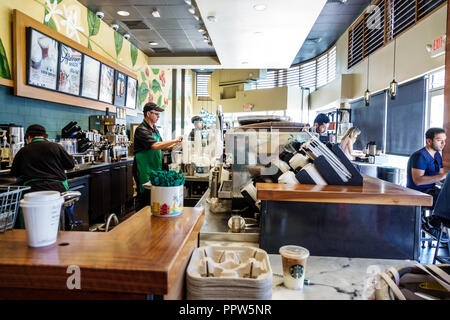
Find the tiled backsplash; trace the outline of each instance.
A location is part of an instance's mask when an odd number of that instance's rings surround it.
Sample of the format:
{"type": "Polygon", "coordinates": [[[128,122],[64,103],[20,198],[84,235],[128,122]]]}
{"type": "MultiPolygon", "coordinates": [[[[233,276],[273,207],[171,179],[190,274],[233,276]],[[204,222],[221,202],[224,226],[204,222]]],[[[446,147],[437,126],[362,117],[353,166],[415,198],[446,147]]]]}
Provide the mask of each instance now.
{"type": "MultiPolygon", "coordinates": [[[[23,126],[25,131],[30,124],[39,124],[45,127],[50,139],[54,139],[59,136],[63,127],[71,121],[76,121],[82,130],[89,130],[89,115],[102,115],[106,113],[104,112],[88,109],[50,102],[14,96],[13,88],[4,86],[0,86],[0,124],[5,124],[12,123],[23,126]]],[[[127,129],[129,130],[129,123],[141,123],[143,116],[132,117],[127,115],[127,129]]]]}

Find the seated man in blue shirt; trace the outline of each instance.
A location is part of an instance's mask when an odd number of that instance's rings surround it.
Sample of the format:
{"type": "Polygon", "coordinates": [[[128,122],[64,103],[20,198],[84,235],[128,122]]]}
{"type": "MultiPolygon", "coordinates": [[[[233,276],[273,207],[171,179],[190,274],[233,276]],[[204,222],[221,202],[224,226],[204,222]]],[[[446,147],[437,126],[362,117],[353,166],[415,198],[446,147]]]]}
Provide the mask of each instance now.
{"type": "Polygon", "coordinates": [[[440,153],[443,149],[445,145],[446,137],[445,131],[441,128],[429,128],[425,134],[426,140],[426,146],[423,148],[413,153],[408,160],[407,173],[407,187],[413,189],[429,194],[433,196],[433,204],[431,208],[433,210],[439,194],[440,189],[436,187],[436,183],[446,178],[447,174],[443,169],[441,154],[440,153]]]}

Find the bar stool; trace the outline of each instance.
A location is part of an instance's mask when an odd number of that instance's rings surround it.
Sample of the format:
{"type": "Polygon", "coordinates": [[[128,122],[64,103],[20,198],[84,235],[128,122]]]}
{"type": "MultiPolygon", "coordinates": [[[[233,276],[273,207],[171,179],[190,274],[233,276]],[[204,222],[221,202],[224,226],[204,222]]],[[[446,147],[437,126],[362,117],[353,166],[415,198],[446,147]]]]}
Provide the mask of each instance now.
{"type": "Polygon", "coordinates": [[[450,263],[450,256],[440,256],[438,255],[439,247],[441,240],[441,239],[443,232],[443,228],[447,226],[447,230],[450,226],[450,225],[443,225],[445,224],[441,222],[440,226],[440,230],[439,235],[437,239],[437,243],[436,247],[432,264],[435,264],[436,260],[437,260],[442,263],[450,263]]]}
{"type": "MultiPolygon", "coordinates": [[[[429,234],[425,232],[421,226],[421,230],[420,234],[421,234],[420,240],[422,244],[421,248],[425,248],[425,242],[427,242],[428,247],[434,247],[433,242],[435,240],[431,235],[428,237],[425,235],[429,234]]],[[[422,227],[422,222],[424,222],[426,217],[430,216],[432,212],[431,207],[421,207],[421,225],[422,227]]]]}

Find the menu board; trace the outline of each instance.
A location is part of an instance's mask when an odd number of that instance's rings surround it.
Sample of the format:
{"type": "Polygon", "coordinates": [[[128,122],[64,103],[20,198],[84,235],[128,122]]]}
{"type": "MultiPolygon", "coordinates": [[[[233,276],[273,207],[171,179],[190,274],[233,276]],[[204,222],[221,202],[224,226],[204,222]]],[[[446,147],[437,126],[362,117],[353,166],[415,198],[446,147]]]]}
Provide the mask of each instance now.
{"type": "Polygon", "coordinates": [[[102,63],[101,67],[100,86],[99,99],[100,101],[112,104],[113,102],[113,98],[114,92],[113,88],[114,84],[114,69],[102,63]]]}
{"type": "Polygon", "coordinates": [[[81,74],[82,54],[78,51],[71,48],[61,43],[60,46],[59,62],[58,85],[58,91],[75,95],[79,95],[80,87],[81,74]]]}
{"type": "Polygon", "coordinates": [[[91,56],[84,55],[83,65],[82,88],[81,92],[81,96],[97,100],[99,92],[99,86],[100,62],[90,57],[91,56]]]}
{"type": "Polygon", "coordinates": [[[28,64],[28,84],[45,88],[56,90],[57,80],[58,50],[58,42],[51,38],[31,28],[29,29],[28,64]]]}
{"type": "Polygon", "coordinates": [[[128,76],[127,82],[126,99],[126,107],[131,109],[135,109],[136,108],[137,90],[137,80],[128,76]]]}
{"type": "Polygon", "coordinates": [[[125,104],[126,92],[126,75],[118,71],[116,71],[115,76],[115,80],[114,101],[114,105],[119,106],[124,106],[125,104]]]}

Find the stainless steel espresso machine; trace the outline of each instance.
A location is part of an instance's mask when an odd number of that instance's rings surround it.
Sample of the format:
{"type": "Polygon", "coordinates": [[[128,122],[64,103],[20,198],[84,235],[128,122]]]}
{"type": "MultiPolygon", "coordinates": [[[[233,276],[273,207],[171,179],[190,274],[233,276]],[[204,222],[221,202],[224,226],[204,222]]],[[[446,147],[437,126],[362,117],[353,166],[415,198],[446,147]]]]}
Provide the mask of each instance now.
{"type": "Polygon", "coordinates": [[[17,153],[24,145],[24,130],[23,126],[19,125],[11,124],[0,124],[0,157],[1,165],[0,169],[5,169],[10,167],[14,158],[17,153]]]}

